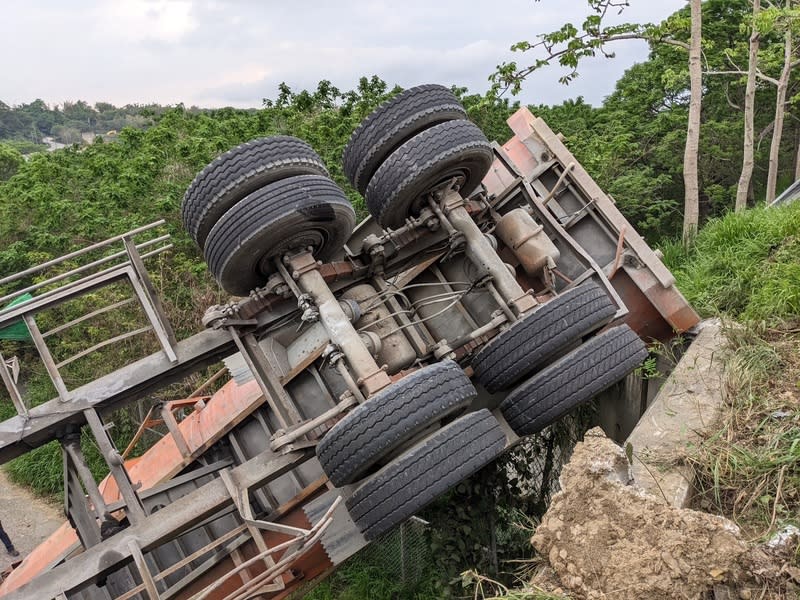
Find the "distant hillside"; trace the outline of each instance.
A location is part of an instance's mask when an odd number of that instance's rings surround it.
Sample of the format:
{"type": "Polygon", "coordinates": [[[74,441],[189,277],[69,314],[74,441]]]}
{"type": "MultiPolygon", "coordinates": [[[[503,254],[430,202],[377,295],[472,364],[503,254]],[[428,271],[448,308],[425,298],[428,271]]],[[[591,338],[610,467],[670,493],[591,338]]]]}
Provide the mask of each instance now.
{"type": "MultiPolygon", "coordinates": [[[[82,100],[49,106],[39,98],[30,103],[11,106],[0,100],[0,141],[12,146],[24,154],[45,149],[44,138],[50,138],[62,144],[82,143],[93,139],[95,135],[105,136],[110,132],[117,132],[126,127],[143,129],[153,125],[156,119],[165,113],[171,107],[154,104],[130,104],[120,108],[105,102],[97,102],[93,106],[82,100]]],[[[203,110],[193,106],[188,112],[199,113],[203,110]]]]}

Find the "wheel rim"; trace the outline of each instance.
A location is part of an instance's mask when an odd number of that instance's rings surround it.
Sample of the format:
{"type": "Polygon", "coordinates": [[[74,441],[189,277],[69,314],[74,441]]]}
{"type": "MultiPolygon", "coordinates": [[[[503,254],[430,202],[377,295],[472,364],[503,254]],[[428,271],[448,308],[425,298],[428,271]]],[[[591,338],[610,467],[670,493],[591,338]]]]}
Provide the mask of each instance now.
{"type": "Polygon", "coordinates": [[[457,190],[461,189],[465,183],[469,178],[470,172],[462,168],[454,168],[443,173],[438,173],[433,176],[434,180],[431,184],[425,186],[425,190],[409,201],[406,212],[411,215],[418,216],[422,209],[428,205],[428,198],[435,192],[440,189],[451,188],[457,190]]]}
{"type": "Polygon", "coordinates": [[[267,251],[256,263],[256,271],[262,275],[270,275],[275,272],[274,259],[279,259],[290,252],[302,249],[308,249],[315,256],[322,252],[329,240],[329,237],[325,231],[318,229],[312,229],[298,232],[283,240],[281,244],[267,251]]]}

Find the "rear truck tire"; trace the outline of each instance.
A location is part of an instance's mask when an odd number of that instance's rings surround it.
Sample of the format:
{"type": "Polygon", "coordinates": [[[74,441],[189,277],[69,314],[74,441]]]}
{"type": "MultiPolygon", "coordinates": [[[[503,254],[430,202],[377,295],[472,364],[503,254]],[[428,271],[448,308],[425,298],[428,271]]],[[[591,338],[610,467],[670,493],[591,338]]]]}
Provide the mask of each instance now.
{"type": "Polygon", "coordinates": [[[317,455],[323,470],[334,485],[340,487],[358,480],[372,467],[403,444],[437,421],[467,406],[476,397],[476,391],[469,379],[455,362],[447,360],[420,369],[381,391],[349,413],[330,429],[317,446],[317,455]]]}
{"type": "Polygon", "coordinates": [[[498,422],[487,409],[482,409],[459,418],[418,444],[389,464],[359,487],[346,502],[350,515],[367,540],[373,540],[407,519],[433,500],[497,458],[505,450],[506,438],[498,422]]]}
{"type": "Polygon", "coordinates": [[[463,195],[467,195],[476,189],[488,171],[493,161],[493,151],[485,136],[477,126],[466,120],[454,120],[438,124],[416,135],[397,148],[379,167],[370,181],[366,191],[365,198],[368,210],[382,227],[397,228],[402,226],[407,217],[418,214],[424,201],[424,195],[440,185],[455,177],[463,195]]]}
{"type": "Polygon", "coordinates": [[[223,289],[234,295],[245,295],[251,290],[264,284],[274,269],[273,259],[293,250],[312,247],[315,258],[325,261],[340,251],[355,226],[355,212],[341,189],[329,178],[317,175],[300,175],[280,180],[263,187],[241,200],[223,215],[209,233],[204,254],[209,268],[223,289]]]}
{"type": "Polygon", "coordinates": [[[590,400],[598,394],[619,381],[640,364],[647,357],[647,350],[643,341],[626,324],[602,332],[549,366],[513,390],[499,406],[511,429],[521,437],[537,433],[573,409],[590,400]]]}
{"type": "Polygon", "coordinates": [[[604,290],[593,281],[568,291],[540,306],[499,334],[479,350],[472,362],[478,381],[491,393],[510,388],[528,374],[546,363],[571,344],[594,331],[611,320],[616,312],[616,308],[604,290]]]}
{"type": "Polygon", "coordinates": [[[384,160],[396,149],[412,137],[436,124],[452,120],[467,119],[466,112],[457,98],[449,89],[441,85],[429,84],[408,89],[382,104],[363,120],[350,137],[343,154],[343,171],[351,183],[363,196],[371,178],[384,160]]]}
{"type": "Polygon", "coordinates": [[[198,173],[184,195],[181,207],[182,220],[185,228],[201,249],[204,249],[209,232],[224,213],[248,195],[266,185],[295,175],[312,174],[327,176],[328,172],[321,158],[305,141],[289,136],[274,136],[256,139],[236,147],[218,157],[198,173]]]}

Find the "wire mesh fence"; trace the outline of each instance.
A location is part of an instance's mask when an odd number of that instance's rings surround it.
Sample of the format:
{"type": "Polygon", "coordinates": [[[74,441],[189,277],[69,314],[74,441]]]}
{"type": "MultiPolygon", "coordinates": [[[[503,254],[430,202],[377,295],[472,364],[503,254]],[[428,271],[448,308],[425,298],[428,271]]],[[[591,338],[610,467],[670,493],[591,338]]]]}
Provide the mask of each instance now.
{"type": "Polygon", "coordinates": [[[418,517],[412,517],[396,528],[383,536],[364,549],[351,559],[350,564],[379,569],[385,575],[404,584],[412,584],[420,580],[430,568],[431,562],[431,552],[429,534],[430,523],[418,517]]]}

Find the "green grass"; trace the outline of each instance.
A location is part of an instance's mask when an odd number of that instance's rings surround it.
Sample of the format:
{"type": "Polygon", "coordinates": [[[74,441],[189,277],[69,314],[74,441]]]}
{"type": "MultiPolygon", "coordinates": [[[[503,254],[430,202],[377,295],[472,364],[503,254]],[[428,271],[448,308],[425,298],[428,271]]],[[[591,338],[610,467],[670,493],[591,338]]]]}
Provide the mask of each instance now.
{"type": "Polygon", "coordinates": [[[675,275],[679,289],[703,316],[726,315],[736,319],[763,320],[771,324],[800,318],[800,201],[787,206],[772,208],[756,208],[737,214],[732,213],[711,221],[702,229],[689,249],[685,250],[677,243],[662,244],[665,262],[675,275]]]}
{"type": "Polygon", "coordinates": [[[304,600],[360,600],[369,598],[371,600],[437,600],[442,597],[442,590],[437,578],[431,573],[415,582],[405,582],[379,566],[354,563],[341,566],[328,578],[304,596],[304,600]]]}
{"type": "Polygon", "coordinates": [[[800,390],[800,337],[796,330],[781,331],[752,324],[732,326],[726,329],[728,345],[721,357],[725,365],[728,402],[725,406],[721,425],[718,430],[689,451],[687,459],[697,474],[697,483],[705,509],[717,512],[735,520],[750,538],[765,538],[785,524],[800,524],[800,412],[797,401],[800,390]]]}

